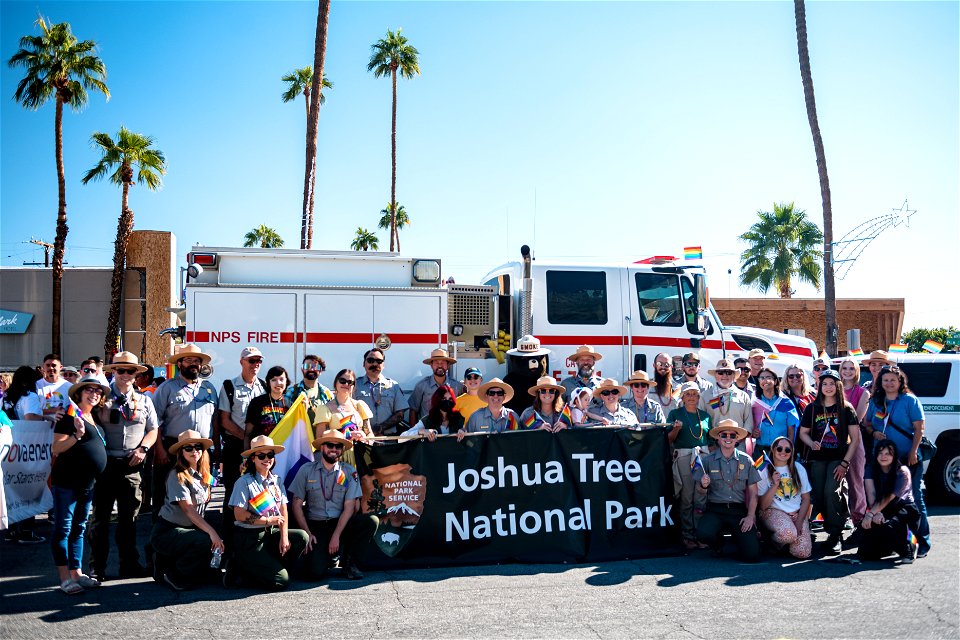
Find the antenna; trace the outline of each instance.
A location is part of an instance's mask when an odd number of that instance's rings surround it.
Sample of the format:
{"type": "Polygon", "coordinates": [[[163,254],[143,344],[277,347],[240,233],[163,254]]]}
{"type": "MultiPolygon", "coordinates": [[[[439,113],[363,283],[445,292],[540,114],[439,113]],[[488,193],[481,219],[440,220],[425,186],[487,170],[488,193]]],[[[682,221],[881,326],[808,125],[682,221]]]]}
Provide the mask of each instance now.
{"type": "Polygon", "coordinates": [[[869,244],[884,231],[904,224],[909,228],[910,217],[917,211],[909,209],[906,198],[900,208],[892,208],[891,213],[868,220],[860,224],[843,236],[840,240],[833,243],[835,248],[833,261],[836,266],[835,277],[842,281],[849,273],[855,262],[862,254],[869,244]]]}

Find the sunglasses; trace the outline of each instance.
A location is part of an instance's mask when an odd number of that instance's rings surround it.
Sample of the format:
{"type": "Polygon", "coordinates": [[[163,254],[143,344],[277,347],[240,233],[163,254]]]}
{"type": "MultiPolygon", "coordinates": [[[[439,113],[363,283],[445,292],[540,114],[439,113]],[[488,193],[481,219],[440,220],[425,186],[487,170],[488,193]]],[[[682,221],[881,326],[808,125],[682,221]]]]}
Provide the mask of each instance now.
{"type": "Polygon", "coordinates": [[[605,390],[600,392],[600,395],[604,397],[613,396],[618,396],[619,394],[619,390],[605,390]]]}
{"type": "Polygon", "coordinates": [[[83,373],[96,373],[96,369],[87,367],[85,367],[81,369],[83,373]]]}
{"type": "Polygon", "coordinates": [[[796,380],[801,379],[803,378],[803,374],[788,374],[787,377],[788,379],[792,379],[796,380]]]}
{"type": "Polygon", "coordinates": [[[751,368],[747,367],[736,367],[737,371],[740,372],[749,372],[751,368]]]}
{"type": "Polygon", "coordinates": [[[128,375],[132,375],[138,372],[136,368],[115,368],[114,370],[117,374],[128,375]]]}
{"type": "Polygon", "coordinates": [[[342,450],[344,449],[344,445],[340,443],[323,443],[323,446],[331,449],[338,450],[342,450]]]}
{"type": "Polygon", "coordinates": [[[181,446],[181,450],[188,453],[197,452],[204,452],[204,447],[200,445],[190,445],[186,445],[182,447],[181,446]]]}
{"type": "Polygon", "coordinates": [[[778,446],[774,448],[774,450],[780,453],[788,454],[792,453],[792,448],[778,446]]]}
{"type": "Polygon", "coordinates": [[[655,366],[660,367],[667,367],[671,366],[671,363],[667,362],[655,362],[655,366]]]}
{"type": "Polygon", "coordinates": [[[317,363],[307,362],[302,364],[302,371],[323,371],[322,367],[317,363]]]}
{"type": "Polygon", "coordinates": [[[367,357],[364,361],[368,364],[375,364],[379,365],[384,363],[384,359],[380,359],[371,357],[367,357]]]}
{"type": "Polygon", "coordinates": [[[252,454],[252,456],[258,460],[262,460],[267,459],[272,460],[275,458],[275,454],[272,450],[268,452],[263,452],[252,454]]]}
{"type": "Polygon", "coordinates": [[[486,392],[487,397],[488,396],[505,396],[505,391],[501,389],[491,389],[486,392]]]}
{"type": "Polygon", "coordinates": [[[87,392],[96,394],[97,395],[103,395],[103,393],[102,388],[89,386],[83,389],[83,392],[87,392]]]}
{"type": "Polygon", "coordinates": [[[646,383],[631,383],[629,386],[634,389],[644,388],[648,388],[650,385],[646,383]]]}
{"type": "Polygon", "coordinates": [[[813,372],[820,372],[825,371],[829,368],[825,366],[817,366],[813,367],[813,372]]]}
{"type": "Polygon", "coordinates": [[[356,381],[348,379],[344,378],[338,378],[337,381],[340,384],[346,386],[354,386],[356,381]]]}
{"type": "Polygon", "coordinates": [[[737,433],[724,432],[719,434],[718,433],[718,438],[721,439],[737,439],[738,436],[737,433]]]}
{"type": "Polygon", "coordinates": [[[465,376],[465,380],[481,380],[482,378],[483,377],[479,374],[469,374],[465,376]]]}
{"type": "Polygon", "coordinates": [[[693,362],[686,362],[681,366],[688,367],[696,367],[700,365],[700,363],[695,361],[693,362]]]}
{"type": "Polygon", "coordinates": [[[247,361],[251,364],[262,364],[263,360],[262,358],[248,358],[247,361]]]}
{"type": "Polygon", "coordinates": [[[716,376],[727,376],[734,375],[736,372],[732,370],[722,370],[716,372],[716,376]]]}
{"type": "Polygon", "coordinates": [[[554,395],[556,394],[556,390],[552,389],[540,389],[539,392],[541,394],[550,395],[554,395]]]}

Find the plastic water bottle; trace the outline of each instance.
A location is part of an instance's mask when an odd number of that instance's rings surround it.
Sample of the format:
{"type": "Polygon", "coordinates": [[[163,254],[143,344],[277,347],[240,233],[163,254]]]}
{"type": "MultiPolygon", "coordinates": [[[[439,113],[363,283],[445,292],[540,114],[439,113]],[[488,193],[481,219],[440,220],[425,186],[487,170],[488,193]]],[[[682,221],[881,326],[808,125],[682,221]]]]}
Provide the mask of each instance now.
{"type": "Polygon", "coordinates": [[[210,563],[210,567],[214,569],[219,569],[221,564],[222,555],[222,551],[219,547],[214,549],[212,553],[212,557],[210,563]]]}

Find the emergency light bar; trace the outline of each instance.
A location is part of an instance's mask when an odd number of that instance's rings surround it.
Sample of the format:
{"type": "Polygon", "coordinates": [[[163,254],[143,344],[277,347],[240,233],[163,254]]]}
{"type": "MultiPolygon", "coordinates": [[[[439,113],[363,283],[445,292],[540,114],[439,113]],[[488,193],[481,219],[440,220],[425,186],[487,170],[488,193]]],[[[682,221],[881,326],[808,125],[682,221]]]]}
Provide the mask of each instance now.
{"type": "Polygon", "coordinates": [[[655,265],[668,263],[669,262],[675,262],[676,258],[672,256],[659,255],[646,258],[642,260],[635,261],[634,264],[655,264],[655,265]]]}
{"type": "Polygon", "coordinates": [[[189,253],[187,257],[187,263],[199,265],[203,267],[212,267],[216,266],[217,260],[217,254],[213,253],[189,253]]]}

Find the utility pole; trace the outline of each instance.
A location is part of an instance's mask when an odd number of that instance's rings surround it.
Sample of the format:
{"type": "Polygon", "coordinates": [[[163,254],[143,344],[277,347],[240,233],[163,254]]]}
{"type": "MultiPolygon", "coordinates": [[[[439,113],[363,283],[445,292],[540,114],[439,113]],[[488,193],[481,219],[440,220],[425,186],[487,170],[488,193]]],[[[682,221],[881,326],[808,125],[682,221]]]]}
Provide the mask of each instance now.
{"type": "Polygon", "coordinates": [[[49,262],[50,250],[52,250],[55,245],[31,238],[30,243],[43,247],[45,252],[44,267],[48,269],[50,265],[49,262]]]}

